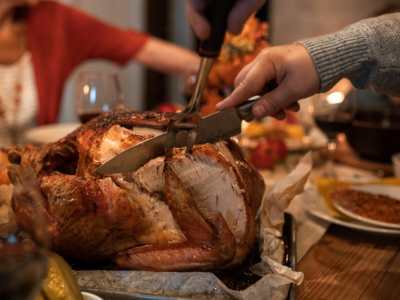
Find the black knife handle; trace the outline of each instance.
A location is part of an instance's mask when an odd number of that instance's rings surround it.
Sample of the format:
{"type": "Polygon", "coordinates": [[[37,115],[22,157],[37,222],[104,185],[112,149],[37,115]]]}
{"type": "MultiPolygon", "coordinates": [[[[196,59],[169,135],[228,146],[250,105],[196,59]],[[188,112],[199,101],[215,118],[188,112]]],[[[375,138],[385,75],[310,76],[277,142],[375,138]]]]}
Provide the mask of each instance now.
{"type": "Polygon", "coordinates": [[[252,108],[253,106],[257,101],[259,99],[267,93],[270,92],[275,89],[278,85],[276,81],[272,80],[265,84],[263,90],[259,93],[253,96],[246,101],[241,104],[236,106],[237,112],[237,114],[242,120],[249,121],[254,117],[252,113],[252,108]]]}
{"type": "Polygon", "coordinates": [[[224,40],[225,34],[227,27],[227,20],[229,13],[233,6],[236,2],[236,0],[209,0],[208,4],[205,11],[205,15],[210,23],[211,27],[211,36],[207,40],[201,41],[200,46],[198,51],[200,56],[205,57],[215,57],[219,56],[222,44],[224,40]]]}

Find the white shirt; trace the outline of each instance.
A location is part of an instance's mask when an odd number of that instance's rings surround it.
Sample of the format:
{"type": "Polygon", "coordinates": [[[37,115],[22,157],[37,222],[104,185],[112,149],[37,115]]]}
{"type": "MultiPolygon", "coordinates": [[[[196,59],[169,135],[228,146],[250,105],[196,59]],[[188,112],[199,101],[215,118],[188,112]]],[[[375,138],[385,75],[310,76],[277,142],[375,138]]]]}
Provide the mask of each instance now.
{"type": "Polygon", "coordinates": [[[10,65],[0,65],[0,148],[8,147],[14,143],[25,143],[24,134],[27,129],[36,126],[38,113],[38,98],[33,66],[31,57],[31,53],[26,51],[18,61],[10,65]]]}

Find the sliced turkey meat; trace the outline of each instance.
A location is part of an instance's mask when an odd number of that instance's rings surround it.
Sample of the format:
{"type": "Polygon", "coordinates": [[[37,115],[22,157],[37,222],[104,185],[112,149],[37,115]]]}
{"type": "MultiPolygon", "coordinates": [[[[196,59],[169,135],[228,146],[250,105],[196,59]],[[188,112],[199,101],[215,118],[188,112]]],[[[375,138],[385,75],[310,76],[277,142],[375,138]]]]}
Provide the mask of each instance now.
{"type": "MultiPolygon", "coordinates": [[[[14,147],[9,150],[9,158],[22,169],[32,169],[37,178],[37,185],[43,195],[42,204],[47,220],[47,229],[52,241],[53,249],[63,255],[90,262],[109,259],[116,268],[165,271],[206,270],[232,266],[243,261],[253,246],[255,231],[255,216],[265,189],[261,176],[245,159],[236,143],[232,141],[195,146],[189,155],[184,148],[174,150],[170,157],[158,157],[150,161],[136,172],[103,176],[93,176],[93,171],[100,165],[131,146],[165,132],[171,114],[148,112],[120,111],[107,114],[92,120],[58,142],[36,147],[14,147]]],[[[24,201],[16,196],[12,199],[17,221],[24,230],[29,231],[35,216],[24,207],[24,201]]],[[[23,180],[17,180],[18,174],[14,174],[13,184],[24,184],[23,180]]]]}

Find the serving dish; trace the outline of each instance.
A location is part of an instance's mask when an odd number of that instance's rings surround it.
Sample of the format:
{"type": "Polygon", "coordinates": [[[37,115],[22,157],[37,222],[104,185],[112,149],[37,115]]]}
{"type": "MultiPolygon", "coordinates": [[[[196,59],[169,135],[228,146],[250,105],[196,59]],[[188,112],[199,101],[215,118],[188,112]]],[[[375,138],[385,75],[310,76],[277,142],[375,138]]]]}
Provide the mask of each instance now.
{"type": "Polygon", "coordinates": [[[318,218],[331,223],[349,228],[379,234],[398,236],[400,236],[400,230],[398,229],[389,228],[374,226],[370,224],[353,219],[345,219],[339,218],[334,216],[326,205],[324,199],[319,194],[316,186],[313,184],[306,189],[304,193],[300,195],[300,200],[302,205],[306,210],[309,213],[318,218]]]}
{"type": "MultiPolygon", "coordinates": [[[[377,195],[382,195],[387,196],[393,199],[400,201],[399,195],[400,195],[400,186],[380,185],[368,185],[366,186],[354,186],[349,189],[352,190],[369,193],[377,195]]],[[[391,228],[398,229],[400,230],[400,224],[390,223],[376,220],[359,215],[354,213],[343,207],[339,203],[332,201],[333,206],[339,211],[343,214],[349,217],[358,221],[376,226],[391,228]]]]}
{"type": "MultiPolygon", "coordinates": [[[[86,287],[81,287],[82,292],[88,292],[97,295],[105,300],[139,299],[158,300],[171,300],[175,299],[178,300],[189,299],[193,298],[183,297],[171,296],[148,294],[142,293],[128,292],[120,290],[106,289],[86,287]]],[[[285,213],[285,223],[283,229],[283,234],[284,258],[283,265],[291,267],[295,272],[297,269],[297,261],[296,238],[296,227],[295,222],[291,214],[285,213]]],[[[296,286],[293,284],[291,284],[289,290],[286,300],[294,300],[296,297],[296,286]]],[[[233,274],[231,278],[234,278],[235,268],[229,271],[233,274]]]]}

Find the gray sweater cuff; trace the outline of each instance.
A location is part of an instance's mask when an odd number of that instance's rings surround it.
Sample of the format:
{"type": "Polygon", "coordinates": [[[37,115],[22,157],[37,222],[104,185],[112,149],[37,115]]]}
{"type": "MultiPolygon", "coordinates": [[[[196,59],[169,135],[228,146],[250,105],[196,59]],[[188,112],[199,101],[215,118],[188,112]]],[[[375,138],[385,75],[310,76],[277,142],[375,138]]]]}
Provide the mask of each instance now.
{"type": "Polygon", "coordinates": [[[320,92],[326,92],[336,84],[341,78],[345,77],[349,78],[354,74],[361,71],[367,61],[369,56],[368,51],[368,46],[362,34],[360,34],[355,28],[348,28],[344,30],[330,35],[301,41],[297,42],[302,45],[307,49],[311,56],[321,81],[320,92]]]}

